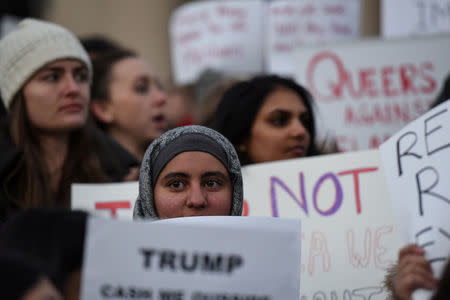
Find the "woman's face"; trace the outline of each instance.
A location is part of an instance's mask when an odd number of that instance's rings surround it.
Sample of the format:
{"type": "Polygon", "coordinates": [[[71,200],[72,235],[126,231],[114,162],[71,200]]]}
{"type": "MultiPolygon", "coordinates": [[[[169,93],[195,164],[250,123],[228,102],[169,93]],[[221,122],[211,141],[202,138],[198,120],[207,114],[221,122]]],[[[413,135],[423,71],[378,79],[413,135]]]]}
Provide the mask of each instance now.
{"type": "Polygon", "coordinates": [[[28,291],[25,294],[21,299],[24,300],[61,300],[63,299],[61,295],[56,289],[52,283],[47,279],[42,279],[28,291]]]}
{"type": "Polygon", "coordinates": [[[36,72],[24,86],[23,91],[27,111],[31,124],[42,131],[57,132],[79,129],[85,125],[88,114],[88,107],[90,95],[89,84],[89,73],[87,68],[81,61],[70,59],[62,59],[47,64],[36,72]]]}
{"type": "Polygon", "coordinates": [[[230,177],[224,165],[216,158],[212,155],[208,153],[197,151],[179,153],[164,168],[159,175],[154,190],[155,205],[160,219],[193,216],[224,215],[230,215],[232,198],[232,189],[230,177]]]}
{"type": "Polygon", "coordinates": [[[310,143],[311,138],[310,134],[305,126],[311,119],[310,113],[297,93],[287,88],[278,88],[268,95],[256,116],[250,131],[250,137],[239,146],[241,151],[246,152],[253,163],[267,162],[306,156],[310,143]]]}
{"type": "Polygon", "coordinates": [[[139,144],[147,144],[160,135],[166,130],[168,125],[163,109],[167,99],[166,95],[155,78],[149,66],[143,59],[135,57],[130,57],[119,61],[113,66],[109,92],[110,97],[109,101],[110,105],[109,109],[112,114],[112,121],[109,127],[118,134],[128,136],[133,139],[139,144]]]}

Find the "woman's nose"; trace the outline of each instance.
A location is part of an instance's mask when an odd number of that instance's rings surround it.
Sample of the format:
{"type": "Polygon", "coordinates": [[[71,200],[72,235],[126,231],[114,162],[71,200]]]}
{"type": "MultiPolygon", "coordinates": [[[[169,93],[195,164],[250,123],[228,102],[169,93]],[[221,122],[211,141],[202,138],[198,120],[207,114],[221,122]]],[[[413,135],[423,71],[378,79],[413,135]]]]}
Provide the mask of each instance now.
{"type": "Polygon", "coordinates": [[[188,207],[193,208],[202,208],[206,207],[207,203],[207,195],[205,191],[203,190],[199,184],[195,185],[192,185],[190,191],[186,204],[188,207]]]}

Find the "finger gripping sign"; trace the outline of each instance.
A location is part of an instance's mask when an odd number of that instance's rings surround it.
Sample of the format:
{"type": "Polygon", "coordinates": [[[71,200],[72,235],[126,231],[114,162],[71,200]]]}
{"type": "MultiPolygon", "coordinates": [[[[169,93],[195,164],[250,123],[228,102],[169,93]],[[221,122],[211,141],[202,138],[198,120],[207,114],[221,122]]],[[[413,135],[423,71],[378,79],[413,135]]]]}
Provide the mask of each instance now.
{"type": "Polygon", "coordinates": [[[150,222],[146,221],[134,222],[91,217],[88,222],[82,281],[82,299],[185,299],[208,300],[215,299],[252,300],[299,299],[301,233],[300,220],[256,217],[192,217],[150,222]]]}
{"type": "MultiPolygon", "coordinates": [[[[431,264],[435,277],[439,277],[442,269],[448,259],[450,251],[450,187],[448,183],[450,176],[449,162],[450,158],[450,101],[446,101],[433,109],[405,127],[387,141],[380,147],[384,165],[394,171],[388,173],[386,178],[388,183],[390,195],[395,212],[398,217],[404,238],[410,243],[415,243],[424,248],[426,257],[431,264]]],[[[414,295],[414,299],[428,299],[430,295],[420,291],[414,295]]]]}

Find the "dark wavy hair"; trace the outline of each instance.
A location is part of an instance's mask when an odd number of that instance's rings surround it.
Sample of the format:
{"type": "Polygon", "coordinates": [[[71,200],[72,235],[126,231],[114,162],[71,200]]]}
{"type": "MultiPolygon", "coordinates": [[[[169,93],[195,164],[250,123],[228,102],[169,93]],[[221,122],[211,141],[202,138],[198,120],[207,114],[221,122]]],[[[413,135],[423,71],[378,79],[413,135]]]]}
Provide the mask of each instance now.
{"type": "Polygon", "coordinates": [[[218,106],[215,116],[215,129],[224,135],[234,145],[242,165],[252,164],[252,159],[244,152],[240,151],[238,146],[244,142],[250,135],[252,126],[257,114],[268,96],[278,88],[286,88],[296,93],[302,100],[310,115],[309,122],[304,125],[310,135],[311,139],[309,147],[305,156],[311,156],[319,154],[316,144],[316,132],[315,123],[312,106],[313,102],[312,96],[307,89],[298,84],[292,79],[275,75],[264,75],[254,77],[250,80],[239,82],[230,87],[224,94],[218,106]]]}

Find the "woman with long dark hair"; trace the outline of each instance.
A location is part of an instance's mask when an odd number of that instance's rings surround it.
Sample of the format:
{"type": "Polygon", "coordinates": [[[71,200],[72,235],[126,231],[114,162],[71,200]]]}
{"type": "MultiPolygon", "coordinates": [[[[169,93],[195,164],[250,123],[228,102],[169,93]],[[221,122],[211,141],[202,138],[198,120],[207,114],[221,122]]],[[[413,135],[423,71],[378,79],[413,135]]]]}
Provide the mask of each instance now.
{"type": "Polygon", "coordinates": [[[70,207],[70,185],[75,182],[101,182],[109,180],[103,169],[95,149],[96,141],[90,134],[87,124],[90,96],[89,86],[92,76],[91,63],[87,54],[76,37],[68,30],[58,25],[34,19],[26,19],[19,24],[17,29],[4,37],[0,42],[0,84],[1,96],[8,111],[8,116],[0,134],[0,146],[2,150],[0,161],[0,224],[11,212],[31,207],[70,207]]]}

